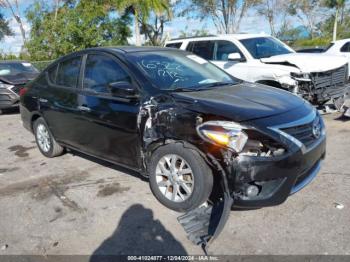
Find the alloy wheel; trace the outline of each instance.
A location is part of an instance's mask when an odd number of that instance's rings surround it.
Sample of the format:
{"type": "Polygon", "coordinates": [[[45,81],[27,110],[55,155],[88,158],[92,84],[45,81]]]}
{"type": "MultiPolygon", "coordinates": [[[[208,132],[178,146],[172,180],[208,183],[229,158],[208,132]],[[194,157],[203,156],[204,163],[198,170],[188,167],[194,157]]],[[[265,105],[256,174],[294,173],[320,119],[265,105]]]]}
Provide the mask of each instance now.
{"type": "Polygon", "coordinates": [[[183,158],[178,155],[174,154],[170,154],[162,157],[159,161],[156,168],[156,181],[159,189],[162,194],[168,199],[175,202],[182,202],[189,198],[192,194],[194,185],[194,176],[191,168],[187,162],[183,158]]]}
{"type": "Polygon", "coordinates": [[[37,132],[36,132],[38,144],[41,150],[45,151],[43,152],[48,152],[51,148],[51,144],[50,135],[45,125],[41,124],[40,123],[37,127],[37,132]]]}

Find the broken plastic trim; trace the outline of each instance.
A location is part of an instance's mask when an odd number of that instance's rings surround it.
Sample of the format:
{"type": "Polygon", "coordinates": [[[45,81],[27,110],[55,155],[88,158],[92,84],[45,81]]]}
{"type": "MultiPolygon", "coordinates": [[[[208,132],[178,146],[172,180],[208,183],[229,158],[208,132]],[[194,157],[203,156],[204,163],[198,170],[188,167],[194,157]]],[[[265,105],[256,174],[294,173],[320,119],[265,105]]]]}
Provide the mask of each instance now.
{"type": "Polygon", "coordinates": [[[228,220],[234,200],[230,195],[227,180],[226,174],[219,163],[212,155],[208,154],[208,156],[212,162],[217,168],[221,174],[222,178],[221,186],[223,191],[223,196],[224,197],[220,198],[211,205],[202,205],[195,209],[188,212],[183,215],[178,217],[178,222],[182,225],[184,229],[187,234],[188,239],[197,245],[201,246],[206,256],[208,247],[218,236],[222,231],[225,225],[228,220]]]}
{"type": "Polygon", "coordinates": [[[222,231],[229,217],[233,203],[233,199],[225,192],[224,198],[217,202],[213,205],[203,206],[203,205],[195,209],[190,211],[183,215],[177,218],[179,222],[183,227],[187,235],[188,239],[197,245],[200,245],[205,253],[206,255],[208,246],[222,231]]]}

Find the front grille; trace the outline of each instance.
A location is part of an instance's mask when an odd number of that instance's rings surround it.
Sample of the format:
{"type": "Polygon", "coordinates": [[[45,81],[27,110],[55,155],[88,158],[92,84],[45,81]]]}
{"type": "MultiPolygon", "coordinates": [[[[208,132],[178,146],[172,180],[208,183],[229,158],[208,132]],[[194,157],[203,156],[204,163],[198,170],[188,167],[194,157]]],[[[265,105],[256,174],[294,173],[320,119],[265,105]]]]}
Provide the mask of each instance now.
{"type": "Polygon", "coordinates": [[[341,86],[347,83],[348,81],[348,67],[346,64],[345,66],[332,70],[325,72],[313,73],[311,74],[311,78],[315,88],[318,89],[326,88],[331,87],[341,86]]]}
{"type": "MultiPolygon", "coordinates": [[[[322,128],[320,121],[320,117],[316,116],[314,120],[312,122],[305,124],[293,127],[281,129],[284,132],[295,138],[305,145],[307,148],[311,146],[317,141],[319,137],[314,134],[314,125],[320,125],[320,129],[321,127],[322,128]]],[[[319,130],[321,133],[321,129],[319,130]]]]}

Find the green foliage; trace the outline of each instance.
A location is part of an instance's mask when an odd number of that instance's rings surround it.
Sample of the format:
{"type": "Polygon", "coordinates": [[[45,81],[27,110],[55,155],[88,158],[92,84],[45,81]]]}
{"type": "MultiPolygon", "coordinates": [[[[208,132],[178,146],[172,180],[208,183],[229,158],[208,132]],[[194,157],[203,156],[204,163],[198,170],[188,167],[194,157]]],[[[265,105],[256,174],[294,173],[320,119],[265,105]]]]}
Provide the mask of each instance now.
{"type": "Polygon", "coordinates": [[[0,41],[6,36],[11,36],[13,33],[9,26],[9,25],[8,21],[4,18],[3,14],[0,11],[0,41]]]}
{"type": "Polygon", "coordinates": [[[128,25],[132,22],[128,14],[118,17],[113,13],[107,11],[105,6],[95,1],[83,0],[67,1],[57,10],[57,14],[46,5],[41,2],[36,2],[27,12],[27,18],[32,27],[30,38],[26,46],[30,55],[33,60],[48,60],[53,59],[71,52],[91,47],[111,45],[123,45],[127,44],[127,38],[132,36],[128,25]]]}
{"type": "Polygon", "coordinates": [[[293,46],[298,47],[323,47],[328,46],[331,42],[331,38],[327,37],[323,37],[319,38],[307,39],[302,39],[296,40],[293,44],[293,46]]]}
{"type": "MultiPolygon", "coordinates": [[[[350,17],[345,15],[341,23],[338,23],[337,34],[337,38],[340,39],[350,38],[350,17]]],[[[332,36],[334,24],[335,17],[332,15],[322,23],[319,24],[320,29],[325,37],[331,38],[332,36]]],[[[346,11],[349,12],[349,11],[350,10],[346,11]]]]}

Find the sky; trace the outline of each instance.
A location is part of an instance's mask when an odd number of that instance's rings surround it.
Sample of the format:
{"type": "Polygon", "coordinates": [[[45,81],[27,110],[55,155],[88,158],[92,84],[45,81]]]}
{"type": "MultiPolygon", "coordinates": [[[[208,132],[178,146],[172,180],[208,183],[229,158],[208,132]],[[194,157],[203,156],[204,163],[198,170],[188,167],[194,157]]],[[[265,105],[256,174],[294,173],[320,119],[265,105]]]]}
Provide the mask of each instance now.
{"type": "MultiPolygon", "coordinates": [[[[188,31],[204,29],[208,31],[211,34],[215,34],[216,30],[213,24],[209,21],[204,21],[202,22],[197,19],[188,19],[184,17],[174,17],[172,21],[166,24],[165,31],[165,35],[169,34],[171,38],[177,37],[183,31],[188,31]]],[[[8,53],[18,54],[21,48],[22,44],[22,40],[19,27],[15,20],[12,17],[11,13],[7,9],[1,10],[5,17],[9,20],[9,24],[15,35],[10,37],[5,37],[0,43],[0,52],[4,53],[8,53]]],[[[270,33],[269,25],[264,18],[252,14],[248,14],[242,21],[240,31],[247,33],[270,33]]],[[[19,0],[20,11],[24,18],[25,9],[26,11],[30,5],[34,3],[34,0],[19,0]]],[[[30,31],[30,26],[25,19],[23,21],[27,36],[29,35],[30,31]]],[[[128,40],[132,44],[134,41],[134,37],[128,40]]]]}

